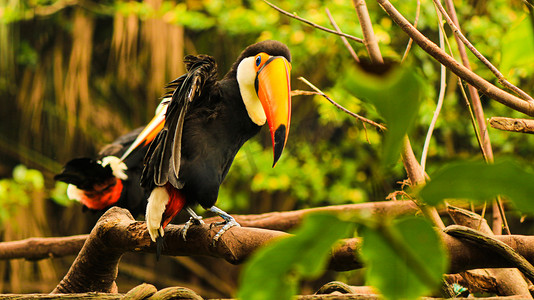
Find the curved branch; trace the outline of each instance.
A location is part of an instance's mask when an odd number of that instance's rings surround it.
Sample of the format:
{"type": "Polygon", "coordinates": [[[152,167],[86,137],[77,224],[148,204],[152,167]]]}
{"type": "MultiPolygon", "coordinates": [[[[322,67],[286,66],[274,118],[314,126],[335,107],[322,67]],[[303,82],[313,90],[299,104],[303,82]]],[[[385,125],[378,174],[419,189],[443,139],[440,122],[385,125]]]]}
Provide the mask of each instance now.
{"type": "MultiPolygon", "coordinates": [[[[125,252],[141,252],[156,253],[156,244],[152,242],[146,229],[146,223],[135,221],[128,211],[114,206],[106,212],[98,221],[68,272],[52,293],[114,292],[117,290],[115,280],[117,276],[119,260],[125,252]]],[[[188,231],[186,242],[181,236],[182,226],[170,225],[166,227],[164,238],[165,247],[162,253],[166,255],[179,256],[205,255],[222,258],[233,264],[241,263],[256,249],[275,239],[290,236],[286,233],[278,231],[243,227],[234,227],[221,236],[216,245],[212,247],[212,240],[219,229],[216,225],[212,228],[206,224],[201,226],[192,226],[188,231]]],[[[332,269],[342,271],[361,267],[361,263],[355,253],[360,243],[360,239],[350,239],[343,242],[333,250],[330,265],[332,269]]]]}
{"type": "MultiPolygon", "coordinates": [[[[372,215],[379,215],[382,217],[393,217],[401,215],[413,215],[419,210],[413,201],[383,201],[381,202],[370,202],[355,204],[339,205],[305,209],[294,211],[276,212],[254,215],[232,215],[242,227],[251,227],[282,231],[287,231],[298,226],[306,214],[317,212],[328,212],[332,213],[341,212],[355,212],[365,211],[372,215]]],[[[34,260],[78,254],[89,234],[66,237],[32,238],[18,241],[0,242],[0,259],[22,259],[34,260]]],[[[220,217],[204,218],[206,225],[220,221],[220,217]]]]}
{"type": "Polygon", "coordinates": [[[390,17],[426,52],[448,68],[458,76],[472,85],[489,97],[513,109],[534,117],[534,103],[526,101],[508,93],[492,84],[478,75],[457,62],[454,58],[447,54],[409,23],[396,9],[388,0],[376,0],[390,17]]]}
{"type": "Polygon", "coordinates": [[[77,236],[42,238],[36,237],[18,241],[6,242],[0,243],[0,259],[10,259],[23,258],[27,260],[37,260],[49,258],[61,257],[78,253],[82,247],[88,235],[75,235],[77,236]]]}
{"type": "MultiPolygon", "coordinates": [[[[144,222],[136,222],[127,210],[115,207],[107,211],[96,224],[79,254],[67,274],[52,293],[116,292],[115,280],[117,275],[118,264],[122,255],[128,251],[154,253],[157,247],[150,239],[144,222]]],[[[193,226],[189,229],[187,242],[182,239],[181,234],[182,226],[168,225],[165,231],[165,239],[166,247],[162,253],[169,255],[205,255],[222,258],[232,263],[240,263],[244,260],[256,249],[275,239],[290,236],[289,234],[277,231],[253,228],[234,227],[223,235],[215,247],[211,246],[212,237],[219,231],[216,227],[210,229],[209,225],[199,226],[193,226]]],[[[442,239],[451,259],[450,272],[459,272],[474,268],[489,267],[510,267],[511,263],[496,253],[472,243],[460,240],[441,232],[442,239]]],[[[329,269],[343,271],[362,267],[359,252],[361,240],[357,238],[343,240],[332,250],[329,269]]],[[[534,236],[495,236],[496,239],[507,244],[529,261],[534,261],[534,236]]]]}

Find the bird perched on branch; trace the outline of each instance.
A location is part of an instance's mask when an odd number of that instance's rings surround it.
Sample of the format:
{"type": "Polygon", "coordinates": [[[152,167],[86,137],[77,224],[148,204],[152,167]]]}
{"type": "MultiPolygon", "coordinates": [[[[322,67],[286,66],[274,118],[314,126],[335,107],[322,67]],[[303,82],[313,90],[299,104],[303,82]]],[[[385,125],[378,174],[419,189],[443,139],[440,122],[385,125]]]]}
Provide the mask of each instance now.
{"type": "Polygon", "coordinates": [[[205,55],[187,56],[185,61],[188,72],[168,85],[169,90],[165,97],[170,98],[170,103],[159,113],[165,117],[164,126],[151,143],[145,158],[145,164],[140,184],[150,192],[146,212],[147,228],[152,240],[156,242],[161,252],[164,229],[174,216],[184,208],[191,216],[182,233],[185,240],[187,228],[192,224],[201,222],[201,218],[192,209],[197,204],[219,215],[224,220],[219,224],[224,225],[214,238],[214,242],[226,231],[233,226],[240,226],[233,217],[215,206],[220,185],[226,175],[237,152],[246,141],[259,132],[261,126],[268,122],[273,144],[274,158],[273,168],[280,157],[287,141],[290,124],[291,107],[290,86],[290,52],[287,46],[277,41],[264,41],[249,46],[240,55],[229,71],[221,80],[217,81],[217,67],[213,58],[205,55]]]}
{"type": "Polygon", "coordinates": [[[143,167],[143,162],[150,143],[158,132],[163,128],[164,117],[160,112],[165,109],[169,99],[163,99],[156,111],[156,115],[148,126],[136,129],[120,137],[112,143],[104,147],[95,159],[86,157],[73,159],[66,163],[61,173],[56,175],[54,179],[68,183],[67,195],[72,200],[77,200],[86,208],[93,211],[102,211],[114,206],[127,208],[134,217],[145,213],[148,194],[139,184],[143,167]]]}

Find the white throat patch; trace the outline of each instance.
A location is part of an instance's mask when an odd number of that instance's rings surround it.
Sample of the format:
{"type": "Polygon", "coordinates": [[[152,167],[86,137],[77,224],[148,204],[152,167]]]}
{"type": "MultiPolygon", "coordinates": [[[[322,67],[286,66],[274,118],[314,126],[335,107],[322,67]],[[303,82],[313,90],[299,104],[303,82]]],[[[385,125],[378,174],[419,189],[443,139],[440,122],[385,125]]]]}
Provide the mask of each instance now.
{"type": "Polygon", "coordinates": [[[246,108],[248,114],[250,118],[253,122],[259,126],[265,125],[266,120],[266,116],[264,110],[256,92],[254,83],[255,83],[256,74],[254,66],[254,57],[247,57],[240,62],[237,69],[237,79],[241,95],[246,108]]]}

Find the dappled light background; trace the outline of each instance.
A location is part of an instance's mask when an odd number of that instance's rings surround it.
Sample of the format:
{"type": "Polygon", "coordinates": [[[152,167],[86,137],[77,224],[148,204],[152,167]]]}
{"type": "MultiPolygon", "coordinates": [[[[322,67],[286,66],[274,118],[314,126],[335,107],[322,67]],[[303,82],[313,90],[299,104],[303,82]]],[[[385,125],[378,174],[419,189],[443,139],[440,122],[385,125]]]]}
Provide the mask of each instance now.
{"type": "MultiPolygon", "coordinates": [[[[65,185],[56,185],[52,178],[66,161],[76,157],[94,156],[101,147],[151,119],[166,84],[184,73],[183,57],[188,54],[208,54],[215,57],[222,78],[243,48],[250,44],[264,39],[276,39],[288,45],[292,53],[292,89],[309,90],[297,77],[304,77],[348,109],[376,121],[381,121],[373,106],[350,95],[339,83],[356,64],[338,36],[319,31],[280,14],[261,1],[217,0],[61,1],[0,0],[0,222],[0,240],[9,241],[35,236],[60,236],[88,233],[99,214],[82,212],[81,206],[65,199],[65,185]]],[[[366,126],[340,111],[321,96],[293,96],[293,116],[287,148],[277,166],[273,170],[271,142],[266,130],[246,144],[238,154],[219,195],[219,207],[231,213],[259,213],[328,205],[384,200],[391,192],[401,189],[405,175],[400,162],[385,169],[378,166],[382,134],[370,125],[366,126]]],[[[153,282],[158,288],[174,285],[184,285],[207,297],[230,297],[236,291],[239,268],[211,258],[165,257],[156,263],[154,255],[126,254],[119,268],[118,290],[123,292],[142,282],[153,282]]],[[[478,49],[498,66],[508,45],[502,42],[510,29],[526,17],[521,1],[472,1],[456,4],[462,26],[478,49]]],[[[468,113],[464,108],[456,77],[449,77],[443,112],[432,139],[427,166],[429,173],[437,168],[436,162],[480,156],[468,113]]],[[[75,257],[31,262],[17,260],[0,262],[0,293],[50,292],[64,275],[75,257]]],[[[317,1],[282,1],[274,2],[277,6],[324,26],[331,28],[325,9],[329,9],[343,32],[359,37],[363,36],[351,0],[317,1]]],[[[415,45],[407,59],[424,80],[425,98],[411,137],[416,156],[420,155],[425,135],[433,113],[439,88],[439,65],[415,45]]],[[[382,53],[391,60],[400,61],[409,40],[375,2],[367,1],[382,53]]],[[[525,135],[513,135],[492,130],[490,134],[496,155],[512,155],[524,158],[532,157],[533,140],[525,135]]],[[[534,60],[508,60],[504,75],[532,95],[534,60]]],[[[431,3],[424,1],[418,27],[437,42],[436,14],[431,3]]],[[[521,116],[501,105],[482,97],[486,115],[521,116]]],[[[414,19],[416,0],[395,3],[404,15],[414,19]]],[[[350,283],[362,283],[358,271],[340,274],[326,273],[329,279],[342,277],[350,283]]],[[[473,69],[489,81],[496,82],[490,73],[471,57],[473,69]]],[[[351,43],[360,57],[367,57],[363,44],[351,43]]],[[[307,281],[304,288],[313,291],[317,284],[307,281]]],[[[174,222],[186,221],[180,215],[174,222]]],[[[522,58],[533,54],[517,53],[522,58]]]]}

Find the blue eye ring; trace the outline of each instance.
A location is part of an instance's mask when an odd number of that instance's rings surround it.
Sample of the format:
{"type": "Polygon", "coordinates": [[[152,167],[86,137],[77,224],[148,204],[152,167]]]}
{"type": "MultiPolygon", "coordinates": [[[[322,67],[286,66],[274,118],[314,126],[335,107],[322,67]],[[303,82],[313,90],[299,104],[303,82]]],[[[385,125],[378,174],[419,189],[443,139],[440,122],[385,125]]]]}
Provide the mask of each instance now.
{"type": "Polygon", "coordinates": [[[255,62],[257,67],[259,67],[259,66],[261,62],[261,56],[257,56],[256,58],[256,62],[255,62]]]}

